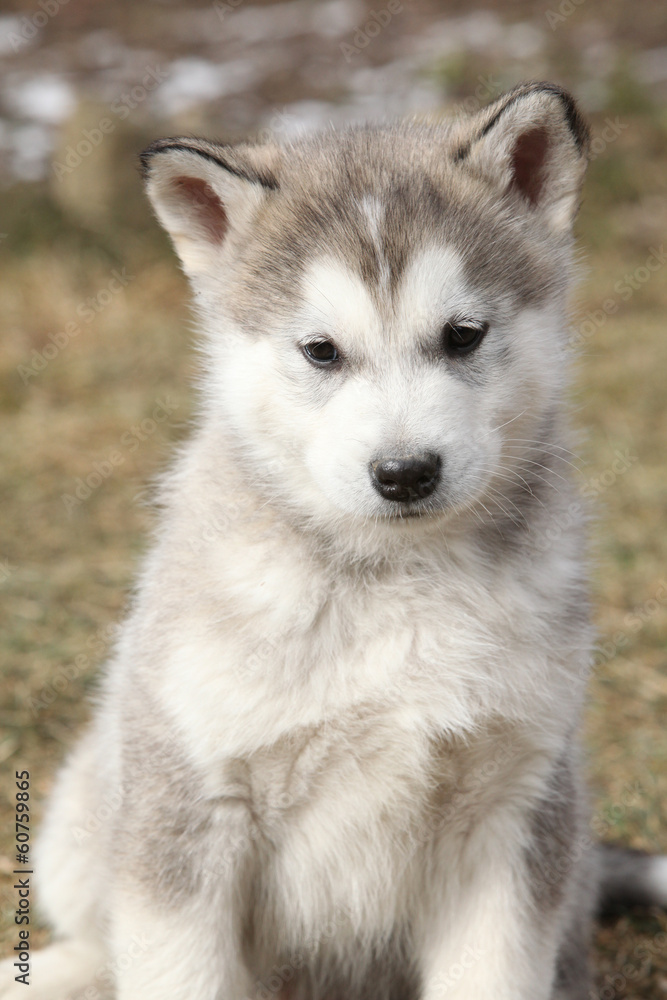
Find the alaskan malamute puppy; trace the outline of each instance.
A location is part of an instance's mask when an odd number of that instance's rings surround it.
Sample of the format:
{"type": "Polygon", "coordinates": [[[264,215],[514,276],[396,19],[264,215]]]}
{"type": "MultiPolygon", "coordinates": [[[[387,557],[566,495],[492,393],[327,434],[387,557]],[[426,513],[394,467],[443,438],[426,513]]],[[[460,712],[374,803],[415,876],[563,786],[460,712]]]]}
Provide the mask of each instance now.
{"type": "MultiPolygon", "coordinates": [[[[117,1000],[434,1000],[574,1000],[588,996],[588,924],[600,900],[624,896],[667,903],[666,862],[597,851],[590,842],[577,741],[592,646],[579,500],[568,473],[571,443],[563,401],[568,378],[566,299],[572,275],[572,227],[587,159],[587,130],[571,97],[555,85],[521,85],[473,117],[439,125],[405,123],[328,132],[287,145],[226,145],[190,138],[157,140],[142,156],[148,194],[192,282],[205,343],[204,400],[196,431],[163,484],[159,531],[107,675],[93,724],[59,778],[34,864],[44,907],[59,940],[33,959],[30,1000],[99,997],[110,982],[117,1000]]],[[[3,998],[28,996],[8,962],[3,998]]]]}

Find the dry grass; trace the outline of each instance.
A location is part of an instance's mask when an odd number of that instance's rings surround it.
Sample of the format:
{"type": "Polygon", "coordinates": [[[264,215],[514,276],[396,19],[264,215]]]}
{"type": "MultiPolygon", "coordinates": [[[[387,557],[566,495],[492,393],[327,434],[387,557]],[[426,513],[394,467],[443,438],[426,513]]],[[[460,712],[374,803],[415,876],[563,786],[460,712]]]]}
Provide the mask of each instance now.
{"type": "MultiPolygon", "coordinates": [[[[143,501],[152,478],[167,460],[169,443],[183,435],[191,403],[188,381],[194,366],[183,282],[141,199],[129,156],[114,173],[115,199],[102,214],[78,206],[77,216],[50,192],[19,187],[3,197],[3,229],[10,234],[0,245],[0,312],[7,328],[1,361],[3,518],[0,544],[4,675],[2,702],[0,864],[4,873],[1,916],[5,943],[14,942],[11,813],[14,769],[31,769],[35,820],[57,764],[80,730],[110,627],[121,618],[152,514],[143,501]],[[25,385],[18,371],[74,318],[81,331],[25,385]],[[115,450],[122,459],[89,498],[68,512],[62,498],[115,450]],[[89,323],[80,317],[78,306],[107,287],[113,270],[125,267],[134,278],[89,323]],[[170,401],[172,416],[139,441],[131,429],[153,413],[158,398],[170,401]],[[83,654],[70,681],[62,671],[83,654]]],[[[662,113],[636,100],[624,115],[629,127],[593,166],[580,224],[581,243],[591,248],[574,316],[584,317],[611,297],[619,306],[583,344],[575,397],[578,422],[590,431],[583,455],[582,482],[590,487],[603,475],[595,531],[594,589],[602,647],[591,688],[586,730],[596,816],[606,821],[608,839],[667,852],[667,668],[667,537],[663,526],[667,487],[664,452],[667,429],[665,406],[667,267],[662,266],[625,301],[613,286],[645,263],[651,245],[659,247],[667,214],[662,196],[667,132],[662,113]],[[631,455],[627,471],[611,475],[616,449],[631,455]]],[[[667,994],[667,922],[663,913],[628,915],[598,932],[596,946],[602,989],[608,976],[621,975],[601,998],[654,998],[667,994]]],[[[143,136],[123,136],[123,149],[140,147],[143,136]]],[[[35,944],[45,934],[35,927],[35,944]]]]}

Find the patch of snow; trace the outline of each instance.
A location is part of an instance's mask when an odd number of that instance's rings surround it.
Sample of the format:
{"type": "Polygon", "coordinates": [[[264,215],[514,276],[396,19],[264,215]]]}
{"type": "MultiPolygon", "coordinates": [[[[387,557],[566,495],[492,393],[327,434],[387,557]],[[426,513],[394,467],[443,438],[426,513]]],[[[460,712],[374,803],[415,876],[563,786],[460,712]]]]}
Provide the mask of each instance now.
{"type": "Polygon", "coordinates": [[[62,77],[52,73],[40,73],[30,77],[24,74],[13,74],[8,78],[3,94],[6,104],[15,114],[29,120],[53,124],[59,124],[68,118],[76,103],[75,92],[71,85],[62,77]]]}
{"type": "Polygon", "coordinates": [[[217,65],[211,62],[197,58],[182,58],[174,61],[170,66],[168,78],[157,89],[155,99],[162,112],[167,115],[175,114],[204,102],[211,101],[226,95],[242,92],[256,81],[256,72],[248,59],[238,59],[217,65]]]}

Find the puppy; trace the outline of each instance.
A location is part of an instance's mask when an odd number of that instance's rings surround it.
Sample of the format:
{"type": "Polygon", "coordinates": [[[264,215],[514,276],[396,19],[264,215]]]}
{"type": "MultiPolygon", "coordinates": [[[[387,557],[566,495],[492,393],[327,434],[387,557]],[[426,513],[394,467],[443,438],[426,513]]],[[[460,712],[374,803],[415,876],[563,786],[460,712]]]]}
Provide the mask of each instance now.
{"type": "MultiPolygon", "coordinates": [[[[569,475],[567,295],[573,272],[571,230],[587,160],[588,131],[570,95],[550,83],[520,85],[472,118],[431,126],[408,123],[326,132],[288,145],[227,145],[191,138],[159,139],[141,156],[148,195],[192,283],[204,343],[203,404],[193,435],[162,484],[160,523],[133,606],[109,665],[93,723],[59,778],[47,815],[35,864],[42,904],[60,940],[33,959],[30,1000],[99,997],[107,986],[118,1000],[440,1000],[584,1000],[589,988],[587,953],[590,919],[603,898],[667,903],[666,861],[599,851],[590,843],[578,737],[592,646],[580,505],[569,475]],[[106,819],[93,833],[89,820],[104,806],[106,819]],[[553,524],[571,524],[553,543],[553,524]]],[[[25,995],[7,965],[5,999],[25,995]]]]}

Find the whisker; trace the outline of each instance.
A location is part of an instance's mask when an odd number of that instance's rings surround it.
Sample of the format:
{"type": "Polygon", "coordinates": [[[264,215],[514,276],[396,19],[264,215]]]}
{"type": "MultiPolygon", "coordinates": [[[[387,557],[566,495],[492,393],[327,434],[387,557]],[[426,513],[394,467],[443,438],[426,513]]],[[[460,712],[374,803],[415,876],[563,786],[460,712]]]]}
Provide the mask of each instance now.
{"type": "Polygon", "coordinates": [[[490,433],[492,433],[506,426],[515,420],[518,419],[525,414],[526,410],[525,410],[520,413],[494,428],[491,428],[490,433]]]}
{"type": "MultiPolygon", "coordinates": [[[[552,453],[545,449],[539,449],[540,453],[560,462],[570,467],[573,471],[579,475],[582,473],[582,467],[578,466],[561,456],[552,453]]],[[[523,461],[527,463],[531,463],[538,464],[535,459],[530,458],[525,449],[521,449],[518,453],[513,453],[510,449],[506,449],[506,456],[514,461],[523,461]]],[[[558,474],[554,468],[553,470],[554,474],[558,474]]],[[[533,451],[538,451],[538,449],[530,449],[533,451]]]]}
{"type": "MultiPolygon", "coordinates": [[[[538,502],[542,507],[546,509],[543,501],[533,490],[530,485],[519,473],[515,472],[513,476],[507,476],[499,474],[494,468],[481,466],[483,471],[490,472],[493,478],[498,478],[511,483],[516,483],[516,480],[520,480],[524,487],[526,492],[538,502]]],[[[503,469],[509,473],[514,471],[504,466],[497,467],[503,469]]],[[[543,481],[549,486],[559,492],[554,484],[543,481]]],[[[544,477],[537,476],[540,480],[544,477]]]]}
{"type": "MultiPolygon", "coordinates": [[[[556,484],[548,480],[548,479],[536,472],[532,472],[532,474],[535,478],[539,480],[560,495],[561,491],[556,484]]],[[[564,482],[568,482],[568,480],[554,471],[544,466],[540,466],[539,463],[530,463],[537,465],[545,470],[551,472],[555,476],[564,482]]],[[[480,466],[480,468],[485,470],[493,475],[496,467],[492,466],[480,466]]],[[[533,492],[530,488],[529,484],[524,480],[523,480],[529,492],[533,492]]],[[[503,468],[503,466],[498,466],[498,468],[503,468]]],[[[517,477],[520,474],[516,473],[517,477]]],[[[506,469],[506,471],[512,471],[507,469],[506,469]]]]}
{"type": "MultiPolygon", "coordinates": [[[[480,477],[471,477],[485,483],[486,490],[491,492],[492,498],[506,517],[516,525],[522,525],[526,523],[525,517],[518,506],[509,498],[500,492],[491,487],[480,477]],[[499,498],[515,507],[520,517],[519,521],[508,511],[504,507],[498,498],[499,498]]],[[[493,517],[481,500],[477,499],[477,501],[486,510],[490,517],[493,517]]]]}

